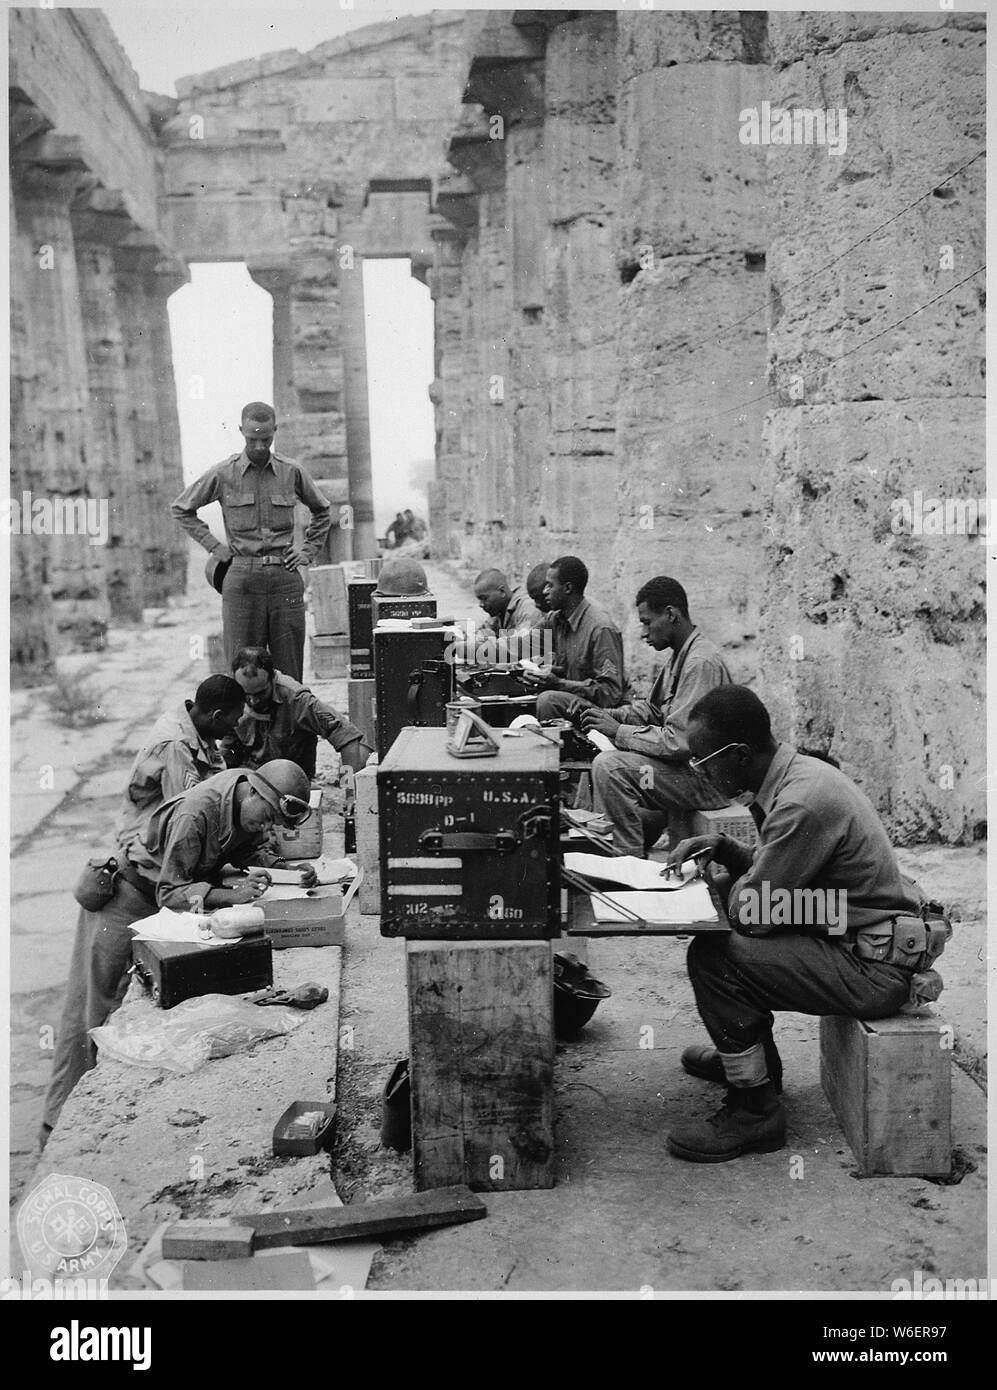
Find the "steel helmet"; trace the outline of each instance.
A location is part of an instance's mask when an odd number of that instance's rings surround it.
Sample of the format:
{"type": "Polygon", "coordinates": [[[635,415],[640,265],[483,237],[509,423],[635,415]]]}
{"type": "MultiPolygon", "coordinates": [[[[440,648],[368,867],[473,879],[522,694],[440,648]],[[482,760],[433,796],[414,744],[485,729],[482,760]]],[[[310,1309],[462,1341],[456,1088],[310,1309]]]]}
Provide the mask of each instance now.
{"type": "Polygon", "coordinates": [[[264,764],[257,770],[247,772],[247,776],[254,789],[287,821],[300,824],[309,817],[311,787],[309,778],[299,765],[287,759],[273,759],[264,764]]]}
{"type": "Polygon", "coordinates": [[[386,560],[381,569],[375,593],[380,595],[397,596],[425,594],[429,592],[428,581],[424,567],[417,561],[407,556],[386,560]]]}

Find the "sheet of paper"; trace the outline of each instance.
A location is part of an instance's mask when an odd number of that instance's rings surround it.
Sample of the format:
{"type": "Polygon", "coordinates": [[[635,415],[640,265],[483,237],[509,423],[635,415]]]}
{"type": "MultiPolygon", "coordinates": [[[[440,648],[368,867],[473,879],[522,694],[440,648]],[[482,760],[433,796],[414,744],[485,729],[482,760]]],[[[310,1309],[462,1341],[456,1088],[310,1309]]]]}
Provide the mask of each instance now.
{"type": "MultiPolygon", "coordinates": [[[[697,879],[670,893],[642,891],[628,891],[606,894],[607,898],[643,918],[646,922],[665,925],[678,925],[697,922],[718,922],[719,920],[705,881],[697,879]]],[[[591,900],[595,920],[602,922],[624,921],[628,920],[623,912],[615,912],[609,905],[593,896],[591,900]]]]}
{"type": "Polygon", "coordinates": [[[592,730],[587,735],[588,740],[601,752],[611,751],[615,748],[615,744],[604,734],[600,731],[596,730],[592,730]]]}
{"type": "Polygon", "coordinates": [[[335,859],[324,854],[317,859],[308,861],[316,871],[318,884],[332,884],[354,879],[358,873],[358,865],[352,860],[348,858],[335,859]]]}
{"type": "Polygon", "coordinates": [[[630,856],[614,856],[608,857],[573,851],[564,854],[564,864],[567,869],[599,881],[619,883],[630,889],[676,891],[683,886],[682,881],[663,877],[663,864],[630,856]]]}
{"type": "Polygon", "coordinates": [[[200,928],[205,921],[205,917],[192,913],[179,913],[163,908],[155,915],[134,924],[135,939],[180,942],[198,945],[213,946],[227,944],[220,938],[203,939],[200,934],[200,928]]]}

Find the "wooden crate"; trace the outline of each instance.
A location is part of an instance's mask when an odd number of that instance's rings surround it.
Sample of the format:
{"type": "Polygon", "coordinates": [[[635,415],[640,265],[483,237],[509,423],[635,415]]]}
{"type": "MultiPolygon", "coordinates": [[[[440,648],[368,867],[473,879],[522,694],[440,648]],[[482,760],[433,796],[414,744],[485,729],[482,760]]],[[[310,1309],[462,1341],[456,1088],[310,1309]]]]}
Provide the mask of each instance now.
{"type": "Polygon", "coordinates": [[[758,842],[758,835],[755,823],[747,807],[734,805],[714,810],[699,810],[691,813],[691,835],[724,834],[754,850],[758,842]]]}
{"type": "Polygon", "coordinates": [[[375,702],[375,681],[372,677],[368,679],[349,677],[347,683],[349,721],[362,731],[366,743],[373,749],[376,745],[375,702]]]}
{"type": "Polygon", "coordinates": [[[225,647],[222,634],[218,633],[208,634],[207,643],[207,657],[210,675],[219,674],[231,676],[231,670],[225,654],[225,647]]]}
{"type": "Polygon", "coordinates": [[[546,941],[481,941],[439,942],[407,941],[407,958],[414,1178],[417,1191],[464,1182],[474,1190],[508,1191],[550,1187],[554,1185],[553,1080],[554,1043],[552,947],[546,941]]]}
{"type": "Polygon", "coordinates": [[[315,635],[311,637],[311,664],[316,679],[346,679],[349,661],[349,639],[346,634],[340,635],[315,635]]]}
{"type": "Polygon", "coordinates": [[[273,833],[278,846],[278,853],[289,860],[318,858],[322,855],[323,833],[322,788],[315,788],[310,791],[309,800],[312,812],[308,820],[298,827],[277,826],[273,833]]]}
{"type": "Polygon", "coordinates": [[[311,599],[311,610],[315,633],[319,635],[347,634],[349,627],[346,582],[343,565],[337,564],[313,567],[309,572],[309,580],[311,599]]]}
{"type": "Polygon", "coordinates": [[[861,1175],[947,1176],[951,1167],[951,1029],[935,1015],[898,1015],[872,1022],[837,1015],[820,1019],[821,1084],[848,1139],[861,1175]]]}
{"type": "Polygon", "coordinates": [[[376,765],[361,770],[355,776],[356,800],[355,806],[357,859],[363,873],[358,895],[360,914],[377,916],[380,912],[379,822],[376,765]]]}

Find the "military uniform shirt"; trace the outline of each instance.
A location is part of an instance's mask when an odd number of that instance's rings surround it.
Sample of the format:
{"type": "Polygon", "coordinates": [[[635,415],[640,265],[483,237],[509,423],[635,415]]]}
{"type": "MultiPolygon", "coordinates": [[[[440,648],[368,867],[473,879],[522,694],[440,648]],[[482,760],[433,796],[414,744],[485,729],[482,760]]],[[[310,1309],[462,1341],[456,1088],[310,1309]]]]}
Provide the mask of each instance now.
{"type": "Polygon", "coordinates": [[[194,727],[189,712],[191,702],[183,702],[174,710],[162,715],[152,728],[148,741],[135,758],[119,814],[116,833],[118,847],[123,850],[144,831],[152,814],[164,802],[197,785],[206,778],[226,769],[225,761],[213,738],[202,739],[194,727]]]}
{"type": "Polygon", "coordinates": [[[296,732],[304,730],[330,742],[337,752],[350,742],[363,737],[361,730],[321,701],[308,689],[282,672],[275,671],[272,680],[271,710],[266,714],[261,715],[247,709],[236,729],[234,738],[251,752],[254,762],[261,764],[272,759],[287,757],[292,739],[296,732]]]}
{"type": "Polygon", "coordinates": [[[222,544],[196,514],[198,509],[218,500],[221,504],[228,547],[237,557],[259,557],[280,554],[293,544],[295,502],[300,501],[313,512],[301,548],[309,564],[332,525],[330,503],[299,464],[273,451],[265,466],[252,465],[244,451],[212,467],[180,494],[171,506],[172,515],[190,535],[210,553],[222,544]]]}
{"type": "Polygon", "coordinates": [[[678,653],[671,652],[660,670],[647,699],[634,700],[628,705],[606,712],[621,723],[615,740],[617,748],[668,761],[687,763],[689,755],[686,735],[689,713],[698,700],[714,687],[730,683],[731,679],[720,650],[695,628],[678,653]],[[677,672],[679,679],[672,690],[672,673],[677,672]]]}
{"type": "Polygon", "coordinates": [[[552,630],[555,663],[564,668],[564,678],[570,681],[583,683],[587,688],[576,693],[604,708],[619,704],[627,693],[624,671],[622,636],[607,612],[583,597],[570,617],[566,617],[558,610],[544,616],[540,625],[552,630]]]}
{"type": "Polygon", "coordinates": [[[280,857],[263,848],[271,835],[270,829],[252,835],[238,828],[234,803],[236,787],[248,777],[244,770],[232,769],[216,775],[161,806],[152,817],[143,838],[132,843],[127,856],[141,875],[155,884],[158,905],[176,911],[192,911],[194,896],[204,901],[212,888],[220,887],[220,873],[226,863],[238,868],[251,863],[270,864],[280,857]]]}
{"type": "MultiPolygon", "coordinates": [[[[917,912],[918,900],[905,888],[892,846],[877,813],[863,792],[842,772],[822,760],[799,754],[791,746],[780,743],[754,801],[760,842],[753,855],[746,848],[732,845],[726,861],[734,874],[741,873],[729,892],[728,909],[731,922],[737,925],[742,902],[750,919],[750,903],[763,899],[762,885],[767,883],[769,895],[776,889],[844,890],[848,932],[882,923],[897,913],[917,912]]],[[[755,924],[738,928],[746,935],[767,935],[779,927],[755,924]]]]}

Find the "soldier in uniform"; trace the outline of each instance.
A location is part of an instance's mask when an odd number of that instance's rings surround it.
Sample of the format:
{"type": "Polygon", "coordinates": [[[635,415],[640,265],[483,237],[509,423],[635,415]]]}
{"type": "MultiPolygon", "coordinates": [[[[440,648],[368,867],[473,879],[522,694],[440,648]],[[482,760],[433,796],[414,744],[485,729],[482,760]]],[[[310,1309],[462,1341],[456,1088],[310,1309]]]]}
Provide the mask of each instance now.
{"type": "Polygon", "coordinates": [[[562,717],[587,704],[608,708],[620,707],[630,692],[625,677],[622,638],[619,630],[606,611],[585,597],[588,575],[587,567],[578,557],[566,556],[555,560],[548,569],[543,593],[551,611],[542,618],[541,627],[551,629],[554,652],[554,664],[550,671],[538,674],[525,671],[523,680],[538,690],[537,714],[541,720],[562,717]]]}
{"type": "Polygon", "coordinates": [[[312,563],[331,526],[330,504],[301,466],[271,449],[277,426],[273,406],[254,401],[243,409],[240,430],[246,442],[243,451],[214,466],[183,491],[171,506],[172,514],[185,530],[217,560],[231,562],[222,585],[224,642],[229,664],[239,649],[250,645],[268,646],[278,667],[300,682],[303,675],[305,624],[302,568],[312,563]],[[219,541],[197,515],[198,509],[218,500],[221,504],[227,541],[219,541]],[[294,514],[296,501],[305,504],[313,515],[299,550],[294,543],[294,514]]]}
{"type": "MultiPolygon", "coordinates": [[[[187,700],[160,716],[133,762],[119,812],[116,833],[118,858],[122,861],[130,847],[142,837],[158,807],[227,768],[217,742],[233,733],[244,711],[244,692],[237,682],[223,675],[212,675],[198,686],[193,701],[187,700]]],[[[102,1024],[124,996],[131,957],[131,932],[121,929],[141,914],[129,888],[120,885],[114,899],[98,913],[80,909],[50,1082],[38,1141],[43,1147],[67,1097],[84,1071],[93,1065],[93,1049],[87,1030],[102,1024]]]]}

